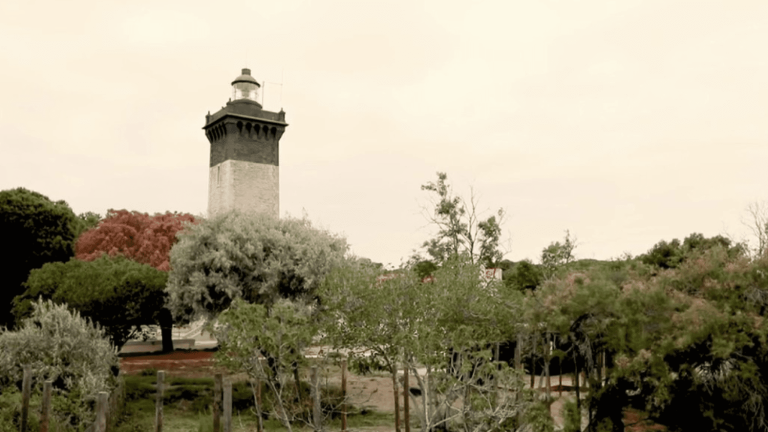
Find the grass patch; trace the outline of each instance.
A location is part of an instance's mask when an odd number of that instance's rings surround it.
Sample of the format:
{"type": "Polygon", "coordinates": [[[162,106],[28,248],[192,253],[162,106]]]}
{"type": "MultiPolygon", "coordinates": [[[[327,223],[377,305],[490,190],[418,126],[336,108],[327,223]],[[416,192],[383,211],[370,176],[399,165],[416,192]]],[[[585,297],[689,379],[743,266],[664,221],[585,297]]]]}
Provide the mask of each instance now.
{"type": "MultiPolygon", "coordinates": [[[[210,378],[188,378],[172,377],[167,380],[164,395],[164,419],[163,428],[165,432],[207,432],[213,430],[212,409],[214,379],[210,378]]],[[[126,404],[123,418],[114,432],[135,432],[153,430],[154,425],[156,386],[156,377],[149,374],[125,375],[126,397],[126,404]]],[[[253,395],[250,385],[244,381],[233,382],[232,400],[233,404],[233,431],[254,431],[258,420],[253,410],[254,404],[253,395]]],[[[348,424],[350,428],[368,427],[394,424],[394,414],[379,413],[371,410],[349,407],[348,424]]],[[[286,430],[276,418],[264,418],[265,429],[271,431],[281,431],[286,430]]],[[[309,385],[305,382],[301,382],[302,396],[307,413],[301,416],[309,420],[309,385]]],[[[273,398],[265,385],[262,389],[264,412],[272,411],[273,398]]],[[[341,422],[339,414],[333,412],[333,416],[329,415],[325,425],[330,429],[340,428],[341,422]]],[[[333,400],[340,397],[340,390],[330,387],[328,397],[336,405],[339,401],[333,400]]],[[[298,430],[309,430],[298,420],[293,426],[298,430]]],[[[322,405],[328,415],[332,409],[326,402],[322,405]]]]}

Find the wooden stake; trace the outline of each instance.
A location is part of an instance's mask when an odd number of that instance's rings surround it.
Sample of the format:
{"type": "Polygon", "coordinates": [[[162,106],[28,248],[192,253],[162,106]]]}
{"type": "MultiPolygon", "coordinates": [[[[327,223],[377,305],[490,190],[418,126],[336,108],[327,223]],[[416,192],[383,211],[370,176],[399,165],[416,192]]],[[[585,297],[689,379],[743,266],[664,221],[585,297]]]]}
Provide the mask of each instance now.
{"type": "Polygon", "coordinates": [[[314,431],[319,432],[322,430],[322,426],[320,404],[320,397],[319,378],[317,370],[317,366],[311,366],[311,376],[312,386],[311,386],[313,405],[313,425],[314,431]]]}
{"type": "Polygon", "coordinates": [[[163,426],[163,404],[164,382],[165,371],[157,371],[157,376],[156,407],[155,424],[154,432],[162,432],[163,426]]]}
{"type": "Polygon", "coordinates": [[[410,432],[410,427],[409,404],[409,395],[410,391],[409,380],[409,372],[408,367],[409,366],[405,365],[404,370],[404,416],[405,432],[410,432]]]}
{"type": "Polygon", "coordinates": [[[231,432],[232,422],[232,384],[230,380],[226,379],[223,384],[224,384],[223,401],[223,412],[224,416],[223,423],[223,432],[231,432]]]}
{"type": "Polygon", "coordinates": [[[108,400],[109,394],[106,392],[99,392],[97,402],[96,411],[95,432],[106,432],[107,428],[107,418],[108,400]]]}
{"type": "Polygon", "coordinates": [[[49,428],[50,415],[51,411],[51,403],[52,381],[47,379],[44,384],[41,412],[40,432],[48,432],[49,428]]]}
{"type": "Polygon", "coordinates": [[[29,403],[30,399],[31,391],[31,368],[28,364],[23,367],[22,401],[21,414],[21,432],[27,432],[28,426],[29,403]]]}
{"type": "Polygon", "coordinates": [[[401,426],[400,399],[400,394],[398,382],[397,378],[398,370],[396,364],[390,372],[390,377],[392,381],[395,415],[395,432],[401,432],[401,426]]]}
{"type": "MultiPolygon", "coordinates": [[[[341,428],[342,432],[347,432],[347,407],[346,403],[347,391],[347,360],[343,359],[341,363],[341,387],[342,395],[341,418],[341,428]]],[[[396,425],[397,432],[399,432],[399,425],[396,425]]],[[[397,414],[398,408],[396,403],[395,409],[397,414]]],[[[395,401],[397,402],[397,394],[394,396],[396,397],[395,401]]]]}
{"type": "Polygon", "coordinates": [[[222,374],[215,374],[214,379],[214,388],[213,411],[213,432],[221,432],[221,426],[220,422],[221,412],[222,388],[222,374]]]}
{"type": "Polygon", "coordinates": [[[545,361],[546,383],[546,395],[548,402],[551,397],[551,390],[550,367],[550,356],[551,352],[550,347],[550,336],[548,332],[546,335],[544,351],[545,355],[545,361]]]}

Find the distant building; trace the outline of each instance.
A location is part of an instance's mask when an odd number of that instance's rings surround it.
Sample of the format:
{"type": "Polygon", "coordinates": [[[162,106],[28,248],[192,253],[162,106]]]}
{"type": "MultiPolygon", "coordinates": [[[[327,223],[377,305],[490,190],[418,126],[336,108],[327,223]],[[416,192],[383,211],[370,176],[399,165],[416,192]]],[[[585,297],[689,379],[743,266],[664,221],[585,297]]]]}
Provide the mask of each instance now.
{"type": "Polygon", "coordinates": [[[206,115],[205,134],[211,145],[210,156],[208,214],[209,218],[233,209],[254,213],[264,213],[279,217],[279,141],[288,125],[285,121],[285,112],[281,110],[277,113],[264,110],[258,101],[260,85],[250,74],[250,69],[242,69],[242,74],[232,82],[232,99],[216,113],[206,115]]]}

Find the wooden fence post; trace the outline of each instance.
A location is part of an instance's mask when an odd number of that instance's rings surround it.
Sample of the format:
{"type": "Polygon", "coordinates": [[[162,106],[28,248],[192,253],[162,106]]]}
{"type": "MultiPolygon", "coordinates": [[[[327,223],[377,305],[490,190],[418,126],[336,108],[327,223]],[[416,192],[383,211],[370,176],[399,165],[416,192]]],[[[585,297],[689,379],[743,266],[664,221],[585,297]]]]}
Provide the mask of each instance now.
{"type": "Polygon", "coordinates": [[[223,412],[224,416],[223,423],[223,432],[231,432],[232,422],[232,383],[230,379],[226,379],[223,383],[223,412]]]}
{"type": "Polygon", "coordinates": [[[96,411],[95,432],[106,432],[107,426],[107,422],[106,418],[107,414],[109,393],[105,392],[99,392],[98,395],[96,407],[96,411]]]}
{"type": "Polygon", "coordinates": [[[215,374],[214,379],[214,387],[213,410],[213,432],[220,432],[221,401],[222,385],[222,374],[215,374]]]}
{"type": "Polygon", "coordinates": [[[115,426],[119,418],[123,411],[124,403],[124,394],[125,390],[124,385],[124,378],[123,371],[119,371],[117,378],[117,386],[112,392],[109,397],[109,405],[107,413],[107,429],[112,430],[115,426]]]}
{"type": "Polygon", "coordinates": [[[409,404],[409,395],[410,391],[409,380],[409,372],[407,363],[404,367],[404,414],[405,432],[410,432],[410,427],[409,404]]]}
{"type": "Polygon", "coordinates": [[[51,403],[52,381],[47,379],[44,384],[41,412],[40,432],[48,432],[49,428],[50,417],[51,409],[51,403]]]}
{"type": "Polygon", "coordinates": [[[31,392],[31,368],[28,364],[23,367],[22,401],[21,414],[21,432],[27,432],[28,426],[29,403],[31,392]]]}
{"type": "Polygon", "coordinates": [[[163,404],[164,382],[165,371],[157,371],[157,376],[156,407],[155,424],[154,432],[162,432],[163,426],[163,404]]]}
{"type": "Polygon", "coordinates": [[[545,338],[545,342],[546,346],[543,351],[545,355],[545,362],[546,384],[546,396],[548,402],[551,397],[551,385],[550,368],[551,352],[550,339],[550,335],[547,331],[545,338]]]}
{"type": "Polygon", "coordinates": [[[314,431],[318,432],[322,430],[322,425],[320,405],[320,397],[319,378],[317,370],[317,366],[311,366],[311,380],[312,382],[311,387],[313,406],[313,425],[314,431]]]}
{"type": "MultiPolygon", "coordinates": [[[[341,387],[342,395],[341,418],[341,428],[342,432],[347,432],[347,406],[346,402],[347,392],[347,360],[343,359],[341,363],[341,387]]],[[[399,425],[397,425],[397,429],[399,429],[399,425]]]]}

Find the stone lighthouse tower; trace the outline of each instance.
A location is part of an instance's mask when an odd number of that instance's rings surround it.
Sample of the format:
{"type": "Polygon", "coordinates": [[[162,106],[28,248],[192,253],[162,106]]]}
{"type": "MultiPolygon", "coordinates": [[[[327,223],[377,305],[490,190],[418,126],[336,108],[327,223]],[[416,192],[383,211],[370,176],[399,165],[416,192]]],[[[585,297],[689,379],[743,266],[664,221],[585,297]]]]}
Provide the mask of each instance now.
{"type": "Polygon", "coordinates": [[[235,209],[249,213],[262,212],[279,218],[279,141],[287,126],[285,122],[285,114],[282,110],[278,113],[263,110],[261,104],[257,102],[261,85],[250,75],[250,69],[242,69],[242,74],[232,82],[232,98],[224,107],[215,113],[206,115],[206,123],[203,129],[211,145],[210,155],[208,216],[213,217],[224,212],[235,209]]]}

